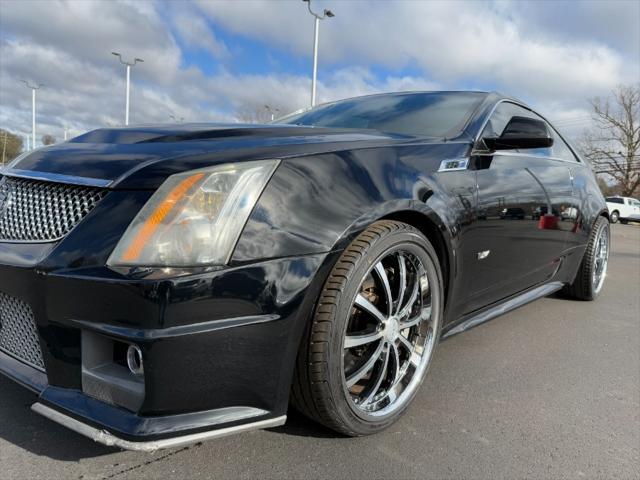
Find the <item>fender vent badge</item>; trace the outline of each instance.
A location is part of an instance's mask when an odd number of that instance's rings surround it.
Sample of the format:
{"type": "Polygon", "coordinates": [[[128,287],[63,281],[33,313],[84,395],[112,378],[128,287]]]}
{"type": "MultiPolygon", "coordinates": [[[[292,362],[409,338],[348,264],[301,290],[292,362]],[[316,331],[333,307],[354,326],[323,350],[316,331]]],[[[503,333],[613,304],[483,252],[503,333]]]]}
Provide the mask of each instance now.
{"type": "Polygon", "coordinates": [[[443,160],[440,165],[438,172],[466,170],[468,166],[469,162],[469,158],[459,158],[457,159],[453,159],[443,160]]]}

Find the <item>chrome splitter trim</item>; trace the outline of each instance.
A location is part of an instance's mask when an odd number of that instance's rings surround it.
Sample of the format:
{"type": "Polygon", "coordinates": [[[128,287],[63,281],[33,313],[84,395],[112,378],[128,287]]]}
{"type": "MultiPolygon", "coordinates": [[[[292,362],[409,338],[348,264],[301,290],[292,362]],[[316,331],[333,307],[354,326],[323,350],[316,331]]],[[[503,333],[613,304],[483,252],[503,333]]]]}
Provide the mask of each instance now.
{"type": "Polygon", "coordinates": [[[147,452],[152,452],[162,449],[181,447],[199,442],[252,430],[270,428],[282,425],[286,422],[286,415],[271,419],[209,431],[179,436],[160,440],[136,442],[123,439],[105,430],[100,430],[64,414],[41,403],[35,403],[31,409],[49,419],[93,440],[106,446],[117,447],[128,450],[147,452]]]}
{"type": "Polygon", "coordinates": [[[12,177],[36,180],[47,181],[72,185],[85,186],[90,186],[104,188],[109,187],[113,182],[112,180],[84,177],[53,173],[10,168],[0,171],[0,174],[8,177],[12,177]]]}

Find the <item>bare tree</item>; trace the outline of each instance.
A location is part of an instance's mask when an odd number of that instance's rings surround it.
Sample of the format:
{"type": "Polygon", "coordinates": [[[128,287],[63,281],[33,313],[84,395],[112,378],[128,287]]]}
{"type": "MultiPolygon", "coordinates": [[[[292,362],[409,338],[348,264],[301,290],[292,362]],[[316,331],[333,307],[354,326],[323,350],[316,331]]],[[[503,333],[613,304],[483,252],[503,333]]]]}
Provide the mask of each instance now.
{"type": "Polygon", "coordinates": [[[47,145],[51,145],[56,143],[56,138],[49,134],[45,134],[42,138],[42,144],[46,146],[47,145]]]}
{"type": "Polygon", "coordinates": [[[632,196],[640,187],[640,84],[617,87],[608,99],[596,98],[591,101],[595,127],[586,133],[581,145],[582,153],[594,166],[597,173],[609,175],[618,183],[623,196],[632,196]]]}
{"type": "Polygon", "coordinates": [[[5,165],[16,157],[22,152],[23,146],[23,141],[21,137],[4,129],[0,129],[0,165],[5,165]]]}
{"type": "Polygon", "coordinates": [[[253,103],[245,103],[237,108],[236,113],[236,117],[239,121],[247,123],[267,123],[271,121],[271,115],[282,112],[282,108],[275,106],[269,106],[265,104],[253,103]]]}

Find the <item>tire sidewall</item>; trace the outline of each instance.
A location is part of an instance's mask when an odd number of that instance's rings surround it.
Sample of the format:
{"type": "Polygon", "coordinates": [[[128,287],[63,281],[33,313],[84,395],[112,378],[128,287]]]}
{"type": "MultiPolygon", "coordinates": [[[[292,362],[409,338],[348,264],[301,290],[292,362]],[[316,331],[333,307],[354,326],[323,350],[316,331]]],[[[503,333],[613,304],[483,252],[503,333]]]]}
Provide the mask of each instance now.
{"type": "Polygon", "coordinates": [[[437,256],[433,248],[425,237],[415,229],[409,230],[394,230],[373,241],[370,248],[366,250],[365,255],[359,259],[341,296],[336,313],[332,330],[328,362],[329,384],[338,414],[351,429],[360,434],[368,434],[384,428],[395,421],[410,405],[427,373],[438,343],[442,326],[443,299],[442,276],[437,256]],[[343,358],[343,342],[352,305],[361,283],[365,276],[386,253],[400,247],[419,257],[427,273],[427,276],[432,286],[434,278],[437,282],[437,291],[435,295],[432,288],[432,315],[438,315],[438,326],[435,333],[434,347],[427,365],[418,384],[411,394],[398,409],[384,416],[371,416],[357,409],[348,398],[348,392],[343,382],[344,363],[343,358]]]}

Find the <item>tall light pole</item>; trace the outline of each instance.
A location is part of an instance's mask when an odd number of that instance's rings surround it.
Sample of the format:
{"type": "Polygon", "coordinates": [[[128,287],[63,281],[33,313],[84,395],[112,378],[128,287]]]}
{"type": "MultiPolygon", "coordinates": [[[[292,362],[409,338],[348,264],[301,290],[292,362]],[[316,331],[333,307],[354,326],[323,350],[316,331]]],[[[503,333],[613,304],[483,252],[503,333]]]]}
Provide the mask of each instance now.
{"type": "Polygon", "coordinates": [[[133,62],[128,62],[123,59],[121,54],[117,52],[111,52],[113,56],[117,56],[121,64],[126,65],[126,92],[125,115],[125,125],[129,125],[129,116],[130,94],[130,74],[131,68],[139,62],[144,62],[144,60],[140,58],[134,58],[133,62]]]}
{"type": "Polygon", "coordinates": [[[32,90],[32,132],[31,149],[35,149],[36,139],[36,90],[40,89],[44,85],[40,84],[32,84],[25,80],[21,80],[26,86],[32,90]]]}
{"type": "Polygon", "coordinates": [[[322,16],[316,13],[311,9],[311,0],[302,0],[306,2],[310,13],[314,18],[314,40],[313,63],[312,89],[311,96],[311,107],[314,107],[316,102],[317,65],[319,31],[319,22],[326,18],[330,18],[335,16],[332,10],[324,9],[322,16]]]}
{"type": "Polygon", "coordinates": [[[4,166],[5,164],[5,160],[6,146],[8,138],[8,132],[6,129],[4,132],[3,146],[2,151],[2,161],[1,165],[4,166]]]}
{"type": "Polygon", "coordinates": [[[275,114],[279,112],[280,110],[277,108],[273,108],[269,105],[267,103],[264,107],[270,114],[271,121],[274,121],[275,117],[275,114]]]}

